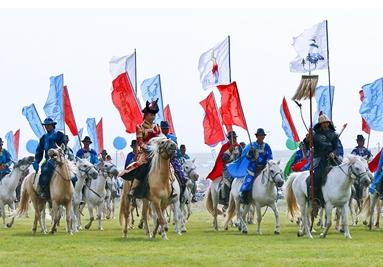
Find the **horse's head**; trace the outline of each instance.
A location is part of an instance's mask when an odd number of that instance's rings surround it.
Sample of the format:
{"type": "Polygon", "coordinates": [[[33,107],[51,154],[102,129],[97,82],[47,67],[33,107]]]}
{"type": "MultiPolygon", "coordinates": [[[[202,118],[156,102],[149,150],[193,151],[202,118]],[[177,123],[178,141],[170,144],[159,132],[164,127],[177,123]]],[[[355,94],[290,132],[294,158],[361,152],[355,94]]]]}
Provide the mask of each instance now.
{"type": "Polygon", "coordinates": [[[119,172],[118,172],[117,168],[113,163],[109,162],[107,162],[103,161],[99,170],[103,172],[105,177],[113,177],[117,176],[119,172]]]}
{"type": "Polygon", "coordinates": [[[27,175],[28,173],[28,169],[30,165],[31,165],[34,160],[34,158],[33,156],[29,156],[21,159],[15,163],[14,164],[14,168],[19,168],[22,172],[26,172],[27,175]]]}
{"type": "Polygon", "coordinates": [[[174,155],[176,151],[177,147],[176,143],[171,140],[161,136],[161,137],[154,138],[150,141],[149,145],[154,147],[154,150],[151,152],[154,153],[158,152],[158,153],[162,158],[167,159],[168,159],[174,155]]]}
{"type": "Polygon", "coordinates": [[[48,156],[52,159],[60,166],[65,163],[65,152],[64,154],[65,145],[60,145],[62,146],[57,146],[57,148],[52,148],[48,150],[48,156]]]}
{"type": "Polygon", "coordinates": [[[368,168],[367,162],[362,158],[358,156],[352,155],[348,155],[350,156],[347,156],[348,163],[349,165],[350,177],[355,179],[362,185],[367,187],[370,183],[371,181],[370,177],[371,173],[368,168]]]}
{"type": "Polygon", "coordinates": [[[283,171],[282,170],[279,165],[280,164],[279,160],[278,162],[272,161],[274,160],[269,160],[267,163],[267,170],[269,179],[278,187],[282,187],[284,183],[283,171]]]}
{"type": "Polygon", "coordinates": [[[77,158],[76,165],[81,177],[84,177],[93,179],[97,179],[98,175],[98,171],[96,169],[94,165],[87,160],[85,159],[77,158]]]}
{"type": "Polygon", "coordinates": [[[199,176],[200,175],[196,172],[196,168],[195,159],[186,159],[182,165],[185,175],[189,178],[195,181],[198,180],[199,176]]]}

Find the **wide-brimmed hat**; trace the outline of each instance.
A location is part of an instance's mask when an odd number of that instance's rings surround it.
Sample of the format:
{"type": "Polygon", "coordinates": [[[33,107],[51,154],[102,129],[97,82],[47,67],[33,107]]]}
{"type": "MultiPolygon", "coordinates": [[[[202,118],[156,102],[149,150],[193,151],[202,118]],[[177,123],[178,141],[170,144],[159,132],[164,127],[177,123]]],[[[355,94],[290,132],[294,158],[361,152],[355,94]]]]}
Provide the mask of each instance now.
{"type": "Polygon", "coordinates": [[[131,141],[131,145],[130,145],[132,148],[137,145],[137,141],[135,139],[131,141]]]}
{"type": "Polygon", "coordinates": [[[4,144],[3,143],[3,141],[1,137],[0,139],[0,145],[4,144]]]}
{"type": "Polygon", "coordinates": [[[226,136],[228,139],[235,138],[237,137],[237,135],[235,131],[232,131],[228,132],[226,136]]]}
{"type": "Polygon", "coordinates": [[[55,125],[58,123],[56,122],[51,118],[49,117],[47,118],[46,118],[42,124],[43,125],[55,125]]]}
{"type": "Polygon", "coordinates": [[[158,101],[158,99],[154,101],[153,100],[150,104],[147,100],[146,103],[146,105],[144,109],[143,108],[142,113],[150,113],[155,114],[159,112],[159,108],[157,103],[158,101]]]}
{"type": "Polygon", "coordinates": [[[166,121],[161,121],[160,123],[160,127],[163,129],[169,129],[170,127],[169,128],[169,123],[166,121]]]}
{"type": "Polygon", "coordinates": [[[258,128],[255,134],[256,136],[259,135],[266,136],[266,134],[263,128],[258,128]]]}
{"type": "Polygon", "coordinates": [[[357,135],[357,137],[356,141],[365,141],[365,137],[364,139],[363,135],[357,135]]]}
{"type": "Polygon", "coordinates": [[[83,140],[80,142],[84,143],[88,142],[90,145],[92,142],[89,136],[85,136],[83,140]]]}

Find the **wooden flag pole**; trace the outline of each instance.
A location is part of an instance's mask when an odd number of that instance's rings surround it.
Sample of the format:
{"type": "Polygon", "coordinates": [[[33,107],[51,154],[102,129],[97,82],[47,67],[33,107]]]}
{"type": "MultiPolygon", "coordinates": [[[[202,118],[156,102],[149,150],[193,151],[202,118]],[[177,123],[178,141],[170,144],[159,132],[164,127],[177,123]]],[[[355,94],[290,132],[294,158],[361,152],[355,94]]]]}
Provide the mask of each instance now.
{"type": "Polygon", "coordinates": [[[329,93],[330,103],[331,109],[330,120],[333,121],[333,115],[332,111],[333,107],[333,99],[334,95],[331,94],[331,80],[330,71],[329,54],[329,47],[328,30],[328,20],[326,20],[326,34],[327,52],[327,61],[328,69],[327,67],[328,73],[328,83],[329,89],[328,87],[329,93]]]}
{"type": "Polygon", "coordinates": [[[137,95],[137,60],[136,60],[137,58],[136,49],[134,50],[135,60],[135,86],[134,84],[135,88],[135,95],[137,95]]]}
{"type": "Polygon", "coordinates": [[[231,51],[230,39],[230,35],[228,35],[228,43],[229,59],[229,82],[230,84],[232,80],[231,79],[231,53],[230,49],[231,51]]]}
{"type": "Polygon", "coordinates": [[[368,135],[367,144],[367,150],[369,147],[370,137],[371,129],[368,135]]]}

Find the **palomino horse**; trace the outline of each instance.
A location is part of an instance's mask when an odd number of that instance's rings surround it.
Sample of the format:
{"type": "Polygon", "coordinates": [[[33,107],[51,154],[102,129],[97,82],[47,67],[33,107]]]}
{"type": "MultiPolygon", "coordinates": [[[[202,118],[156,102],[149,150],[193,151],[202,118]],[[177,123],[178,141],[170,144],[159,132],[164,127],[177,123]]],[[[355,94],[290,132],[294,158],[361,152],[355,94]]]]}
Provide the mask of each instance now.
{"type": "Polygon", "coordinates": [[[23,179],[29,172],[29,167],[34,160],[33,156],[23,158],[16,163],[14,163],[12,172],[8,175],[4,176],[0,183],[0,210],[2,215],[4,228],[11,227],[14,221],[14,216],[12,216],[11,222],[7,224],[5,222],[5,205],[8,205],[14,212],[15,208],[16,192],[15,190],[19,183],[20,179],[23,179]]]}
{"type": "Polygon", "coordinates": [[[105,188],[106,182],[108,177],[112,177],[118,175],[118,171],[115,165],[109,162],[100,161],[102,162],[99,165],[99,173],[97,178],[91,181],[90,186],[86,184],[85,193],[85,201],[88,207],[89,215],[90,216],[88,224],[85,225],[85,229],[89,229],[91,226],[94,219],[93,210],[96,209],[97,211],[98,229],[102,231],[103,230],[102,221],[102,215],[104,208],[106,192],[105,188]]]}
{"type": "MultiPolygon", "coordinates": [[[[53,222],[51,230],[52,234],[57,231],[57,224],[60,218],[59,207],[61,205],[65,206],[66,212],[67,232],[71,234],[73,233],[72,222],[73,208],[72,204],[73,194],[73,186],[71,180],[71,173],[74,167],[72,163],[65,158],[64,149],[64,145],[55,149],[49,149],[48,154],[51,159],[55,162],[55,169],[49,185],[50,189],[50,196],[52,203],[52,208],[53,222]]],[[[37,194],[37,189],[39,177],[38,173],[32,173],[25,178],[22,187],[22,192],[18,214],[24,214],[27,210],[30,197],[31,198],[35,211],[35,217],[32,229],[33,234],[36,234],[37,222],[39,222],[43,232],[46,230],[42,221],[41,214],[45,208],[46,200],[40,198],[37,194]]]]}
{"type": "Polygon", "coordinates": [[[257,215],[257,234],[261,234],[260,226],[262,218],[261,211],[261,207],[268,206],[273,210],[275,217],[275,228],[274,233],[279,235],[280,231],[279,211],[276,204],[277,196],[277,191],[276,187],[282,187],[284,182],[283,177],[283,172],[279,165],[279,163],[269,159],[266,166],[254,180],[252,188],[252,203],[243,206],[243,211],[241,210],[240,199],[240,189],[244,180],[243,178],[236,178],[234,179],[230,193],[230,198],[227,218],[225,224],[225,230],[228,230],[228,226],[236,212],[239,223],[239,227],[242,233],[247,233],[246,214],[248,213],[251,204],[255,204],[257,215]]]}
{"type": "MultiPolygon", "coordinates": [[[[168,239],[165,231],[166,223],[163,213],[166,207],[170,204],[171,200],[169,199],[172,193],[171,181],[176,179],[170,168],[170,158],[175,152],[177,147],[175,143],[163,136],[152,138],[148,144],[151,149],[151,156],[150,169],[148,175],[149,190],[147,194],[147,198],[143,200],[142,218],[144,223],[146,234],[150,237],[154,238],[158,229],[160,229],[161,236],[164,240],[168,239]],[[151,235],[148,226],[149,201],[151,202],[153,215],[156,214],[155,229],[151,235]]],[[[128,193],[130,189],[130,182],[124,182],[124,189],[121,197],[120,216],[120,223],[123,227],[123,236],[127,238],[128,226],[130,221],[131,203],[128,198],[128,193]]]]}
{"type": "MultiPolygon", "coordinates": [[[[345,158],[343,163],[338,166],[333,167],[327,175],[327,179],[325,183],[322,187],[323,196],[325,201],[326,220],[325,229],[320,235],[323,239],[327,234],[332,222],[331,221],[332,209],[335,207],[341,208],[342,222],[344,229],[344,234],[346,238],[351,238],[348,225],[348,205],[351,195],[351,187],[355,179],[357,179],[361,185],[367,185],[370,181],[369,172],[363,159],[357,156],[350,155],[345,158]]],[[[286,192],[287,190],[286,198],[288,210],[292,218],[296,218],[299,213],[299,209],[301,211],[302,223],[298,232],[298,236],[302,236],[306,233],[312,239],[309,222],[308,190],[306,180],[309,175],[309,171],[299,173],[294,173],[290,175],[287,183],[286,192]]]]}
{"type": "Polygon", "coordinates": [[[93,180],[91,179],[96,179],[98,175],[98,172],[92,163],[85,159],[77,158],[76,163],[75,174],[78,180],[75,185],[74,190],[73,199],[74,219],[74,230],[77,231],[81,229],[81,216],[79,207],[82,200],[82,190],[86,179],[93,180]]]}

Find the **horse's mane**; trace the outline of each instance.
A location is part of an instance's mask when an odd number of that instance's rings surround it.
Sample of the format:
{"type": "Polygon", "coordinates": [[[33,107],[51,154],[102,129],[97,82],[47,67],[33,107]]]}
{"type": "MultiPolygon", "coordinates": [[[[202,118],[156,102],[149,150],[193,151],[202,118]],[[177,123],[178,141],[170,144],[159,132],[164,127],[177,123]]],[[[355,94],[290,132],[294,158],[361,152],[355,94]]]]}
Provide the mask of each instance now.
{"type": "Polygon", "coordinates": [[[167,139],[165,135],[161,134],[160,136],[152,138],[147,144],[150,150],[149,152],[149,156],[151,159],[150,168],[149,173],[153,172],[154,166],[156,166],[159,159],[159,153],[158,149],[161,141],[167,139]]]}
{"type": "Polygon", "coordinates": [[[347,155],[344,158],[343,162],[345,163],[352,164],[356,162],[357,160],[361,161],[365,160],[363,158],[357,155],[351,154],[347,155]]]}
{"type": "Polygon", "coordinates": [[[67,165],[69,169],[70,174],[71,173],[76,173],[74,174],[79,175],[79,171],[75,163],[76,162],[71,161],[67,159],[66,158],[67,165]]]}

